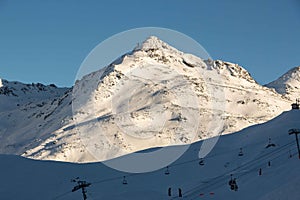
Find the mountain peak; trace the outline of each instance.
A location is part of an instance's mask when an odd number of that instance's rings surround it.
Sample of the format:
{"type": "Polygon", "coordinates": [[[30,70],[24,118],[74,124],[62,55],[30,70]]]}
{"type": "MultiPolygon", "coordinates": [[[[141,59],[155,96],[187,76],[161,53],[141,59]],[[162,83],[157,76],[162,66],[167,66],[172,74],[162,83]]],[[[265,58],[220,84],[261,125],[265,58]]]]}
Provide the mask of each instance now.
{"type": "Polygon", "coordinates": [[[157,37],[155,36],[151,36],[145,40],[142,44],[142,48],[140,48],[144,50],[151,49],[159,49],[163,47],[165,43],[157,37]]]}
{"type": "Polygon", "coordinates": [[[280,81],[286,83],[287,83],[293,80],[297,80],[300,81],[300,66],[296,67],[295,67],[291,69],[280,77],[280,78],[275,81],[280,81]]]}
{"type": "Polygon", "coordinates": [[[143,41],[141,45],[138,45],[135,49],[135,51],[140,50],[147,52],[149,51],[158,50],[168,50],[174,52],[180,52],[177,49],[171,46],[165,42],[159,39],[159,38],[155,36],[151,36],[144,41],[143,41]]]}
{"type": "Polygon", "coordinates": [[[157,36],[151,36],[147,38],[144,42],[145,43],[163,43],[162,39],[161,41],[157,36]]]}
{"type": "Polygon", "coordinates": [[[295,67],[291,69],[291,70],[286,73],[286,74],[290,74],[290,78],[295,79],[300,81],[300,66],[296,67],[295,67]]]}
{"type": "Polygon", "coordinates": [[[300,66],[293,68],[280,77],[276,80],[266,85],[268,87],[273,88],[279,93],[283,95],[289,96],[291,99],[298,98],[300,95],[300,86],[299,88],[300,82],[300,66]]]}

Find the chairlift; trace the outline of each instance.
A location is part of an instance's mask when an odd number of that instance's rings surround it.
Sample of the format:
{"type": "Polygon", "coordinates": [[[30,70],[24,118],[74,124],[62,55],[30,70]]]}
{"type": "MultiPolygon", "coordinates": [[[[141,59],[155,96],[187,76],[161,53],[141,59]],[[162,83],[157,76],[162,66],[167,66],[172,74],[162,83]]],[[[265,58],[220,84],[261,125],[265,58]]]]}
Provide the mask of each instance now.
{"type": "Polygon", "coordinates": [[[165,171],[165,175],[169,175],[170,174],[169,169],[169,167],[167,166],[165,171]]]}
{"type": "Polygon", "coordinates": [[[123,180],[122,184],[125,185],[129,184],[128,183],[126,179],[126,176],[123,176],[123,180]]]}
{"type": "Polygon", "coordinates": [[[236,183],[236,178],[232,178],[232,174],[231,173],[231,178],[228,183],[230,187],[231,190],[236,191],[238,190],[237,181],[236,183]]]}
{"type": "Polygon", "coordinates": [[[293,156],[291,152],[291,150],[289,150],[289,158],[292,158],[293,156]]]}
{"type": "Polygon", "coordinates": [[[269,140],[268,144],[265,148],[275,147],[276,145],[273,143],[272,142],[270,137],[269,140]]]}
{"type": "Polygon", "coordinates": [[[199,162],[199,165],[202,166],[204,165],[204,159],[202,157],[199,162]]]}
{"type": "Polygon", "coordinates": [[[243,150],[244,149],[240,148],[240,152],[239,152],[238,156],[243,156],[244,155],[243,150]]]}

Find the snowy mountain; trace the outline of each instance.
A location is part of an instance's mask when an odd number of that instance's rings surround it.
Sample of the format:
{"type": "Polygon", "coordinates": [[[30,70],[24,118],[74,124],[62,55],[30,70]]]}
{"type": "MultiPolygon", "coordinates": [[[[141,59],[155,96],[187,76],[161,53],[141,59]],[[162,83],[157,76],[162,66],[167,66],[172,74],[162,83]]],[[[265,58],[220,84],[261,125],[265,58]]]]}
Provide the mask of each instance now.
{"type": "MultiPolygon", "coordinates": [[[[277,116],[285,110],[289,110],[292,100],[287,98],[273,89],[259,85],[244,68],[236,64],[219,60],[203,60],[193,55],[182,52],[155,37],[150,37],[129,53],[122,56],[105,68],[87,75],[77,81],[73,88],[58,88],[53,85],[47,86],[39,84],[24,84],[16,82],[1,81],[0,94],[0,154],[15,154],[30,158],[76,162],[101,161],[144,149],[179,144],[187,144],[221,134],[236,132],[248,126],[265,122],[277,116]]],[[[295,86],[295,95],[299,94],[295,86]]],[[[296,77],[291,76],[291,80],[296,77]]]]}
{"type": "Polygon", "coordinates": [[[46,138],[51,137],[53,132],[62,126],[62,121],[66,120],[71,114],[68,107],[68,102],[63,100],[68,96],[69,88],[58,88],[53,84],[46,86],[42,84],[25,84],[18,82],[9,82],[1,79],[0,95],[0,137],[1,141],[0,148],[1,153],[14,154],[22,155],[26,150],[38,145],[46,138]]]}
{"type": "MultiPolygon", "coordinates": [[[[92,184],[87,189],[87,198],[92,200],[101,199],[119,200],[124,199],[136,200],[191,199],[207,199],[280,200],[284,199],[295,200],[300,196],[299,185],[300,178],[299,173],[300,160],[298,159],[295,138],[287,133],[290,128],[300,128],[300,110],[294,110],[284,113],[270,121],[259,125],[255,125],[233,134],[221,136],[216,146],[204,160],[204,165],[199,165],[198,152],[204,141],[193,143],[181,158],[168,166],[169,174],[165,174],[166,168],[148,173],[130,174],[111,169],[101,163],[79,164],[48,161],[39,161],[22,158],[18,156],[0,155],[0,175],[1,179],[0,186],[1,198],[6,200],[25,199],[66,200],[81,199],[82,195],[80,190],[74,192],[70,191],[78,184],[69,181],[77,177],[92,184]],[[237,191],[231,190],[228,184],[231,177],[236,179],[237,191]],[[182,190],[183,197],[179,198],[178,187],[182,190]],[[241,147],[244,155],[239,155],[241,147]],[[122,184],[125,179],[128,184],[122,184]],[[171,196],[168,196],[169,187],[171,196]]],[[[167,148],[180,148],[176,146],[167,148]]]]}
{"type": "Polygon", "coordinates": [[[286,73],[276,80],[266,85],[266,86],[270,88],[274,88],[278,93],[284,95],[284,97],[285,97],[292,100],[299,98],[300,94],[300,66],[299,66],[290,70],[286,73]]]}

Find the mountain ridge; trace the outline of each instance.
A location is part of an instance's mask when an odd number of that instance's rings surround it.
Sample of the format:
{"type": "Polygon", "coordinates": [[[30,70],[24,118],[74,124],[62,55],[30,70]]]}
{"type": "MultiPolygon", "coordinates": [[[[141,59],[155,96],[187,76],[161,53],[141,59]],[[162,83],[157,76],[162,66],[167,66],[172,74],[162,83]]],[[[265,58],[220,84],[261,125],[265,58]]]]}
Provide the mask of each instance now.
{"type": "Polygon", "coordinates": [[[274,81],[271,82],[266,85],[267,87],[274,88],[278,93],[283,95],[283,96],[292,100],[294,100],[300,97],[300,91],[299,93],[300,83],[300,66],[299,66],[291,69],[287,72],[274,81]]]}
{"type": "MultiPolygon", "coordinates": [[[[216,116],[224,122],[221,133],[226,134],[240,130],[251,125],[265,122],[278,115],[283,111],[290,109],[291,100],[284,98],[272,89],[259,85],[244,68],[236,64],[218,60],[203,60],[193,55],[183,53],[163,42],[156,37],[152,37],[129,53],[122,56],[104,69],[89,74],[78,80],[73,88],[66,88],[62,89],[51,86],[25,85],[19,88],[27,87],[35,88],[37,94],[44,94],[52,90],[59,96],[40,95],[44,98],[27,99],[27,104],[21,104],[8,111],[4,105],[0,109],[1,128],[0,137],[3,141],[0,147],[0,153],[13,153],[36,159],[47,159],[74,162],[88,162],[107,159],[147,148],[162,146],[178,143],[185,144],[211,137],[216,134],[205,131],[209,127],[204,124],[199,125],[199,132],[194,136],[188,134],[190,129],[183,130],[193,117],[187,113],[197,114],[197,109],[203,113],[200,117],[204,122],[209,124],[211,119],[216,116]],[[89,130],[89,126],[100,126],[104,129],[112,132],[105,135],[110,139],[101,148],[108,150],[101,158],[95,158],[87,148],[78,129],[82,128],[83,132],[89,130]],[[151,142],[132,145],[128,137],[136,136],[151,137],[154,132],[148,131],[156,127],[142,128],[147,123],[162,123],[152,119],[162,114],[163,109],[166,115],[163,121],[167,122],[166,132],[158,130],[151,142]],[[138,90],[131,96],[125,93],[130,90],[124,90],[124,84],[131,84],[138,90]],[[130,116],[124,115],[125,107],[121,107],[131,101],[135,102],[129,106],[130,116]],[[124,136],[122,129],[129,130],[133,135],[124,136]],[[212,71],[218,74],[218,79],[209,76],[212,71]],[[186,106],[191,103],[200,107],[196,109],[186,106]],[[110,108],[112,101],[120,107],[110,108]],[[220,96],[213,97],[212,94],[222,91],[220,96]],[[140,129],[135,129],[134,123],[141,125],[140,129]],[[149,80],[155,80],[158,86],[153,85],[149,80]],[[190,97],[190,102],[184,102],[185,97],[190,97]],[[224,102],[225,107],[217,107],[224,102]],[[177,90],[164,88],[171,88],[176,86],[177,90]],[[116,122],[122,125],[115,126],[116,122]],[[114,151],[110,149],[115,146],[114,151]],[[182,86],[177,85],[182,82],[182,86]],[[187,89],[186,85],[191,85],[187,89]],[[138,130],[148,130],[143,132],[138,130]]],[[[5,97],[0,93],[0,100],[2,105],[19,102],[10,100],[18,96],[5,97]]]]}

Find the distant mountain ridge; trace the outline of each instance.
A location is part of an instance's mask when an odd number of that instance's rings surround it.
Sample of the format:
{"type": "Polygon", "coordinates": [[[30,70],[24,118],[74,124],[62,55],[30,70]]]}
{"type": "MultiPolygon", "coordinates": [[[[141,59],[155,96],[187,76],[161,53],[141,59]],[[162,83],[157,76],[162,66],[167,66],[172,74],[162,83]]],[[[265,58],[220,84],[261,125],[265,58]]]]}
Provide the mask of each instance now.
{"type": "Polygon", "coordinates": [[[266,85],[266,86],[270,88],[274,88],[278,93],[284,95],[285,97],[289,99],[294,100],[300,97],[300,66],[293,68],[283,75],[276,80],[266,85]]]}

